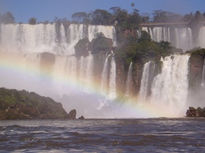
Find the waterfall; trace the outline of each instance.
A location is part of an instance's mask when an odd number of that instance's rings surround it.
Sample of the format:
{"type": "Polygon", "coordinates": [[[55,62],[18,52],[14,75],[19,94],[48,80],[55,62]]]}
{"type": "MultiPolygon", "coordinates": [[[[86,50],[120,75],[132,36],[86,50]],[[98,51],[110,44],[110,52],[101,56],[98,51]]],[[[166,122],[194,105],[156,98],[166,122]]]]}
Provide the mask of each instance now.
{"type": "Polygon", "coordinates": [[[1,24],[0,28],[0,46],[2,51],[9,52],[13,52],[32,53],[36,53],[49,52],[54,54],[67,55],[72,55],[76,53],[74,48],[77,42],[81,39],[88,37],[91,42],[95,38],[97,33],[104,33],[105,37],[109,38],[113,40],[113,44],[116,44],[116,35],[114,26],[91,25],[75,24],[71,24],[67,27],[62,24],[38,24],[34,25],[26,24],[1,24]]]}
{"type": "Polygon", "coordinates": [[[111,62],[110,69],[109,84],[109,98],[111,99],[115,99],[117,95],[116,92],[116,64],[115,59],[116,58],[112,57],[111,62]]]}
{"type": "Polygon", "coordinates": [[[133,65],[132,67],[133,63],[131,62],[129,66],[127,77],[126,84],[126,89],[125,94],[126,96],[130,96],[131,95],[132,83],[132,73],[133,65]]]}
{"type": "Polygon", "coordinates": [[[155,42],[167,41],[171,43],[175,47],[183,49],[185,51],[186,51],[195,47],[193,43],[192,31],[191,28],[187,27],[154,27],[150,28],[146,27],[143,27],[142,30],[148,32],[150,35],[152,40],[157,41],[155,42]]]}
{"type": "Polygon", "coordinates": [[[204,61],[202,75],[201,86],[204,87],[205,85],[205,59],[204,57],[204,61]]]}
{"type": "Polygon", "coordinates": [[[168,27],[154,27],[152,28],[142,27],[142,30],[148,32],[150,35],[152,40],[157,41],[155,42],[166,41],[170,42],[171,40],[170,32],[170,28],[168,27]]]}
{"type": "Polygon", "coordinates": [[[193,43],[192,45],[193,41],[191,28],[186,27],[184,28],[175,28],[175,40],[174,38],[175,42],[173,43],[171,43],[175,45],[175,47],[180,48],[186,51],[193,48],[193,43]]]}
{"type": "Polygon", "coordinates": [[[205,26],[202,26],[199,31],[198,41],[196,42],[198,42],[196,47],[198,47],[205,48],[205,26]]]}
{"type": "Polygon", "coordinates": [[[145,62],[143,69],[142,77],[141,82],[139,94],[139,102],[144,102],[146,99],[148,95],[149,80],[150,78],[150,71],[152,62],[150,61],[146,63],[145,62]]]}
{"type": "Polygon", "coordinates": [[[105,37],[109,38],[113,40],[113,45],[116,46],[116,35],[115,28],[112,26],[107,26],[107,28],[105,28],[105,26],[100,25],[96,26],[92,25],[89,25],[88,30],[89,37],[88,35],[89,41],[91,41],[95,38],[96,38],[97,33],[103,33],[105,37]]]}
{"type": "Polygon", "coordinates": [[[79,63],[79,76],[78,77],[80,82],[83,84],[85,83],[86,75],[85,77],[86,73],[86,58],[83,56],[81,56],[79,63]]]}
{"type": "Polygon", "coordinates": [[[88,54],[90,55],[86,57],[88,58],[85,60],[87,60],[86,69],[86,83],[88,86],[92,86],[93,78],[93,73],[94,63],[94,59],[92,54],[88,54]]]}
{"type": "MultiPolygon", "coordinates": [[[[68,27],[58,23],[50,24],[38,24],[34,25],[26,24],[0,24],[0,53],[4,54],[7,53],[18,55],[19,54],[18,58],[23,59],[22,62],[24,61],[25,69],[29,69],[30,66],[35,67],[35,71],[40,73],[40,71],[46,71],[46,74],[53,75],[50,77],[50,81],[55,78],[60,76],[61,79],[70,81],[71,82],[78,82],[84,91],[91,87],[95,83],[94,76],[94,56],[90,52],[88,56],[75,57],[75,46],[79,40],[87,37],[91,41],[95,38],[98,33],[103,33],[105,37],[109,38],[113,40],[113,44],[116,45],[116,34],[114,26],[92,25],[74,24],[70,24],[68,27]],[[47,55],[41,58],[42,53],[47,55]]],[[[109,56],[105,61],[102,76],[101,87],[102,85],[103,90],[109,89],[110,92],[114,93],[114,86],[116,86],[113,81],[115,75],[114,70],[116,66],[110,63],[109,56]],[[112,79],[112,84],[108,79],[112,79]],[[110,72],[110,67],[113,71],[110,72]]],[[[53,82],[56,90],[65,94],[69,91],[63,87],[66,86],[61,83],[62,87],[56,84],[60,82],[53,82]]]]}
{"type": "Polygon", "coordinates": [[[77,58],[74,56],[71,56],[67,57],[67,59],[65,65],[65,70],[66,76],[67,76],[71,79],[75,81],[77,80],[77,58]]]}
{"type": "Polygon", "coordinates": [[[163,59],[161,59],[162,63],[163,63],[161,73],[157,75],[154,79],[152,86],[151,101],[152,104],[156,104],[160,106],[165,106],[168,108],[172,109],[172,112],[175,112],[175,115],[181,115],[186,112],[183,112],[186,107],[186,103],[188,92],[188,64],[190,55],[184,54],[186,55],[174,55],[166,57],[163,59]]]}
{"type": "Polygon", "coordinates": [[[84,25],[80,24],[81,25],[72,24],[68,27],[67,32],[67,41],[65,45],[66,54],[71,55],[73,55],[75,53],[75,49],[74,48],[76,44],[77,44],[79,40],[84,38],[87,37],[84,33],[84,25]]]}
{"type": "Polygon", "coordinates": [[[108,79],[108,75],[109,71],[108,70],[108,65],[109,67],[108,62],[109,58],[111,55],[110,54],[106,57],[103,67],[103,69],[101,77],[101,91],[103,92],[107,92],[107,87],[108,79]]]}

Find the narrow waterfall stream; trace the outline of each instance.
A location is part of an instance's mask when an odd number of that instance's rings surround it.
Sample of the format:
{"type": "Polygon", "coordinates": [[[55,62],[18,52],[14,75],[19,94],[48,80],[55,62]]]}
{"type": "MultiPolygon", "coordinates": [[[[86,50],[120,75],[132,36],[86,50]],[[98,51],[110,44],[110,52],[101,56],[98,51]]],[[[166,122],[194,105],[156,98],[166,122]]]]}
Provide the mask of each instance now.
{"type": "Polygon", "coordinates": [[[133,68],[133,63],[131,62],[129,66],[127,77],[126,81],[126,85],[125,96],[130,96],[131,95],[132,85],[132,74],[133,76],[132,72],[133,68]]]}
{"type": "Polygon", "coordinates": [[[145,102],[146,99],[148,95],[149,80],[150,74],[151,63],[152,64],[149,60],[149,62],[145,63],[143,69],[142,77],[141,82],[139,94],[139,100],[140,104],[141,102],[145,102]]]}
{"type": "Polygon", "coordinates": [[[205,58],[204,61],[202,74],[201,85],[203,87],[205,87],[205,58]]]}
{"type": "Polygon", "coordinates": [[[109,84],[109,98],[111,99],[115,99],[117,97],[116,88],[116,64],[115,59],[116,58],[112,57],[111,62],[110,69],[109,84]]]}

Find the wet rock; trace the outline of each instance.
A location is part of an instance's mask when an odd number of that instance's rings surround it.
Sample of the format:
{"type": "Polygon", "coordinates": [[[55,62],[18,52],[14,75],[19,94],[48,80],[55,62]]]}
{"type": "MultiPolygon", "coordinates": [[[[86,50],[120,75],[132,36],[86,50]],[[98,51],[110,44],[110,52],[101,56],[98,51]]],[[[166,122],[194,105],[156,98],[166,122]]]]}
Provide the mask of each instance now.
{"type": "Polygon", "coordinates": [[[186,113],[186,117],[205,117],[205,108],[200,108],[199,106],[196,110],[194,107],[189,107],[189,108],[186,113]]]}
{"type": "Polygon", "coordinates": [[[84,116],[81,116],[77,119],[84,120],[85,119],[84,116]]]}
{"type": "Polygon", "coordinates": [[[84,39],[79,40],[77,44],[75,46],[75,55],[78,57],[84,56],[88,56],[89,54],[89,47],[90,43],[88,38],[84,38],[84,39]]]}
{"type": "Polygon", "coordinates": [[[68,114],[68,119],[72,120],[76,119],[76,115],[77,113],[75,109],[71,110],[68,114]]]}
{"type": "Polygon", "coordinates": [[[191,53],[191,56],[189,62],[190,63],[189,70],[190,71],[189,74],[189,87],[191,91],[192,92],[196,91],[200,86],[201,84],[201,80],[203,68],[205,52],[205,50],[202,49],[200,50],[193,51],[193,53],[191,53]]]}

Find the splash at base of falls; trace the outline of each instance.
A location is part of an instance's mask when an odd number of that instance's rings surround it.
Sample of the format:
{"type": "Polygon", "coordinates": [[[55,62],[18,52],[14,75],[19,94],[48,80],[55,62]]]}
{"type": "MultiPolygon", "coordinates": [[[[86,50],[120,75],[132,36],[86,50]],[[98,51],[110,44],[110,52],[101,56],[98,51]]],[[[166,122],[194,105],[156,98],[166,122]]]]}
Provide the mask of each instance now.
{"type": "Polygon", "coordinates": [[[101,85],[97,83],[93,76],[94,65],[94,56],[90,55],[86,57],[79,58],[79,59],[73,56],[62,56],[54,55],[49,53],[37,54],[20,54],[0,52],[0,76],[1,74],[0,86],[12,89],[24,90],[33,91],[41,95],[50,97],[58,101],[63,103],[64,108],[68,111],[73,108],[77,109],[77,110],[87,118],[112,118],[135,117],[140,116],[136,110],[130,106],[123,104],[118,101],[113,100],[116,96],[115,90],[116,86],[116,66],[115,62],[114,57],[110,57],[107,61],[107,76],[108,74],[107,83],[107,94],[101,93],[101,85]]]}
{"type": "MultiPolygon", "coordinates": [[[[92,76],[92,88],[89,79],[92,72],[93,62],[94,57],[90,56],[85,57],[78,60],[71,56],[66,57],[56,56],[43,56],[40,54],[34,54],[24,55],[11,53],[7,55],[4,53],[0,55],[0,74],[1,76],[0,85],[7,88],[24,89],[36,92],[42,95],[50,97],[62,102],[65,109],[68,111],[73,108],[75,108],[82,114],[88,118],[101,118],[146,117],[181,117],[186,104],[187,80],[188,68],[187,64],[189,59],[189,55],[174,55],[162,59],[163,66],[162,67],[162,72],[156,76],[152,84],[152,91],[151,96],[147,98],[144,102],[137,103],[138,100],[130,97],[126,100],[121,101],[120,99],[115,100],[109,99],[109,95],[110,87],[116,87],[116,83],[114,78],[116,78],[116,65],[112,56],[107,56],[107,66],[107,96],[101,93],[101,84],[98,84],[99,89],[96,89],[96,82],[92,76]],[[86,67],[80,74],[80,66],[86,67]],[[114,81],[114,83],[109,83],[110,81],[114,81]],[[180,66],[181,69],[176,69],[180,66]],[[111,73],[113,77],[110,77],[111,73]],[[83,60],[83,64],[81,64],[83,60]]],[[[106,58],[103,65],[106,65],[106,58]]]]}
{"type": "Polygon", "coordinates": [[[186,54],[182,55],[172,55],[161,59],[162,65],[161,73],[160,73],[154,77],[151,88],[151,95],[147,96],[148,88],[147,89],[150,72],[149,73],[150,66],[150,62],[146,63],[144,66],[143,75],[141,84],[140,95],[141,99],[140,103],[148,105],[153,108],[158,108],[158,111],[165,110],[169,116],[180,117],[184,116],[185,112],[188,107],[187,105],[188,87],[188,83],[189,61],[190,55],[186,54]]]}

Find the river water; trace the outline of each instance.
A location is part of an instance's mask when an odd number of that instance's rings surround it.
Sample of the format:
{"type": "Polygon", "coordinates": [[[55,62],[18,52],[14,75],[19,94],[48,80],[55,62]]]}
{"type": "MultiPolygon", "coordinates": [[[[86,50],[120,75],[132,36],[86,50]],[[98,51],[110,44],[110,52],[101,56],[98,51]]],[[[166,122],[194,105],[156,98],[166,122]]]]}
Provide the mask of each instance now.
{"type": "Polygon", "coordinates": [[[0,152],[58,152],[56,153],[63,152],[197,152],[197,153],[205,151],[205,119],[188,119],[184,118],[180,119],[172,119],[163,118],[159,119],[124,119],[102,120],[98,119],[66,121],[62,120],[37,120],[7,121],[0,121],[0,152]]]}

